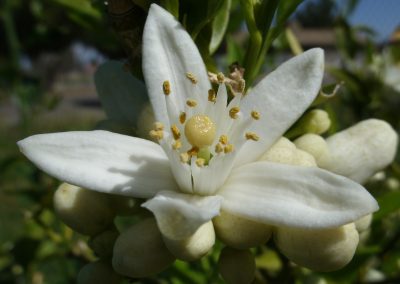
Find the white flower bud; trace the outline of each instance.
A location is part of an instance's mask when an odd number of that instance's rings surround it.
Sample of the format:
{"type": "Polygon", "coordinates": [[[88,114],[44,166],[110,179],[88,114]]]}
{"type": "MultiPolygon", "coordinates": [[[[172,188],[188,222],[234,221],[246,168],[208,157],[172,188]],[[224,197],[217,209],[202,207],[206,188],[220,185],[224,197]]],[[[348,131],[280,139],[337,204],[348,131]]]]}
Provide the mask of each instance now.
{"type": "Polygon", "coordinates": [[[221,252],[218,263],[218,268],[221,275],[227,284],[249,284],[253,281],[255,276],[256,266],[254,257],[249,250],[239,250],[228,247],[225,247],[221,252]]]}
{"type": "Polygon", "coordinates": [[[81,269],[78,275],[77,283],[80,284],[118,284],[122,282],[123,278],[119,275],[112,269],[111,264],[106,261],[101,260],[93,262],[86,265],[81,269]]]}
{"type": "Polygon", "coordinates": [[[54,207],[56,212],[62,221],[76,231],[82,234],[93,236],[103,231],[113,223],[114,214],[109,205],[109,202],[106,194],[81,188],[76,186],[64,183],[59,186],[54,195],[54,207]]]}
{"type": "Polygon", "coordinates": [[[188,238],[181,240],[172,240],[164,236],[164,241],[169,251],[179,259],[187,261],[191,261],[199,259],[205,255],[210,251],[213,246],[215,242],[215,234],[213,225],[211,221],[210,221],[200,226],[194,234],[188,238]]]}
{"type": "Polygon", "coordinates": [[[239,249],[244,249],[253,247],[264,244],[269,240],[272,234],[272,227],[268,225],[250,220],[240,217],[234,215],[224,211],[221,211],[219,216],[215,217],[213,221],[215,229],[218,239],[228,246],[239,249]]]}
{"type": "Polygon", "coordinates": [[[284,137],[282,137],[266,152],[263,155],[260,159],[260,160],[278,163],[287,164],[291,164],[293,160],[295,154],[293,153],[297,150],[295,146],[291,141],[284,137]]]}
{"type": "Polygon", "coordinates": [[[314,134],[305,134],[295,140],[294,143],[298,149],[300,149],[309,153],[314,157],[318,165],[322,164],[327,162],[329,158],[329,150],[328,146],[326,142],[321,136],[314,134]]]}
{"type": "Polygon", "coordinates": [[[311,133],[320,134],[324,133],[329,129],[331,125],[331,121],[327,112],[323,110],[317,109],[315,109],[310,111],[301,119],[300,124],[305,134],[306,133],[311,133]]]}
{"type": "Polygon", "coordinates": [[[354,222],[357,230],[360,233],[366,230],[370,227],[372,220],[372,214],[369,214],[359,219],[354,222]]]}
{"type": "Polygon", "coordinates": [[[155,140],[149,134],[152,129],[153,131],[155,119],[154,112],[149,102],[143,108],[138,118],[137,127],[137,135],[142,138],[149,140],[155,140]]]}
{"type": "Polygon", "coordinates": [[[364,183],[375,173],[390,164],[394,159],[397,147],[398,138],[396,133],[390,125],[385,121],[374,119],[368,119],[357,124],[326,139],[328,145],[331,157],[328,164],[320,165],[326,169],[333,172],[347,177],[359,183],[364,183]]]}
{"type": "Polygon", "coordinates": [[[317,166],[316,161],[312,155],[304,151],[297,149],[295,145],[291,141],[284,137],[282,137],[262,156],[260,160],[262,160],[277,163],[302,166],[317,166]]]}
{"type": "Polygon", "coordinates": [[[175,257],[171,254],[165,245],[154,218],[149,218],[138,223],[121,233],[114,246],[112,264],[116,272],[129,277],[138,278],[147,277],[159,273],[170,265],[175,261],[175,257]]]}
{"type": "Polygon", "coordinates": [[[353,257],[359,241],[359,236],[354,224],[355,223],[351,223],[338,228],[319,230],[312,230],[280,227],[276,229],[275,238],[275,242],[283,254],[296,264],[318,271],[325,271],[325,272],[337,270],[343,267],[350,262],[353,257]]]}
{"type": "Polygon", "coordinates": [[[119,232],[115,229],[110,229],[112,230],[107,230],[91,238],[88,243],[90,247],[95,253],[98,256],[103,259],[111,259],[113,253],[113,249],[115,242],[119,235],[119,232]]]}

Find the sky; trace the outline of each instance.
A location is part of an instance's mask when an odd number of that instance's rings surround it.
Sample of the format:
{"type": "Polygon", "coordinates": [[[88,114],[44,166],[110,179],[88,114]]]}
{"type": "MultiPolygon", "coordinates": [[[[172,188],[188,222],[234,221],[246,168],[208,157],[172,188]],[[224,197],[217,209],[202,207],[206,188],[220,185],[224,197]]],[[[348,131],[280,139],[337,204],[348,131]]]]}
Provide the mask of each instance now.
{"type": "Polygon", "coordinates": [[[377,40],[382,41],[386,41],[397,26],[400,26],[400,0],[361,0],[357,8],[351,16],[349,21],[354,25],[361,25],[359,24],[367,25],[373,28],[378,34],[377,40]]]}

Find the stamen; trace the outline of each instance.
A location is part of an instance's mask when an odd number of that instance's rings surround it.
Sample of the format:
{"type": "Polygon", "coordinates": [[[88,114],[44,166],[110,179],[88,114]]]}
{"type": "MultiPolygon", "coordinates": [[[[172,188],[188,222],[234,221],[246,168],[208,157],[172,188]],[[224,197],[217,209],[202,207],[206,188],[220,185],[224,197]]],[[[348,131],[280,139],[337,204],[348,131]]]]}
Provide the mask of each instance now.
{"type": "Polygon", "coordinates": [[[180,137],[181,136],[179,128],[175,125],[175,124],[171,126],[171,131],[175,140],[178,140],[180,137]]]}
{"type": "Polygon", "coordinates": [[[190,157],[193,156],[197,156],[198,151],[199,153],[199,148],[195,146],[193,146],[189,151],[188,149],[187,153],[190,157]]]}
{"type": "Polygon", "coordinates": [[[245,135],[246,139],[249,140],[257,141],[259,140],[259,136],[256,133],[252,132],[246,132],[245,135]]]}
{"type": "Polygon", "coordinates": [[[229,110],[229,114],[232,119],[236,119],[238,116],[239,111],[240,113],[240,108],[238,107],[233,107],[229,110]]]}
{"type": "Polygon", "coordinates": [[[216,153],[220,153],[224,151],[224,147],[221,145],[223,144],[217,143],[215,147],[215,151],[216,153]]]}
{"type": "Polygon", "coordinates": [[[208,101],[212,102],[216,102],[216,92],[212,89],[211,88],[208,92],[208,101]]]}
{"type": "Polygon", "coordinates": [[[218,83],[222,84],[223,82],[224,84],[225,78],[224,74],[220,72],[220,73],[217,74],[217,77],[218,83]]]}
{"type": "Polygon", "coordinates": [[[190,99],[186,101],[186,104],[190,107],[195,107],[197,105],[197,101],[190,99]]]}
{"type": "Polygon", "coordinates": [[[224,147],[224,152],[225,154],[233,152],[234,149],[234,145],[233,144],[229,144],[224,147]]]}
{"type": "Polygon", "coordinates": [[[185,112],[181,112],[179,118],[180,123],[183,124],[185,123],[186,119],[186,113],[185,112]]]}
{"type": "Polygon", "coordinates": [[[238,82],[238,91],[242,93],[244,92],[245,88],[245,81],[244,79],[240,79],[238,82]]]}
{"type": "Polygon", "coordinates": [[[201,158],[197,158],[195,162],[198,167],[204,167],[205,163],[205,159],[201,158]]]}
{"type": "Polygon", "coordinates": [[[163,131],[161,130],[151,130],[149,133],[150,137],[159,141],[159,140],[163,139],[163,131]]]}
{"type": "Polygon", "coordinates": [[[181,148],[182,146],[182,144],[180,140],[175,140],[173,144],[172,143],[172,148],[175,150],[177,150],[181,148]]]}
{"type": "Polygon", "coordinates": [[[181,153],[180,156],[180,161],[183,163],[188,163],[190,159],[190,157],[188,153],[181,153]]]}
{"type": "Polygon", "coordinates": [[[187,72],[186,75],[186,77],[190,80],[192,84],[197,84],[198,80],[197,79],[193,73],[187,72]]]}
{"type": "Polygon", "coordinates": [[[252,111],[251,114],[252,118],[256,120],[259,120],[260,118],[260,113],[256,111],[252,111]]]}
{"type": "Polygon", "coordinates": [[[163,90],[164,94],[168,96],[168,94],[169,96],[171,91],[170,86],[170,82],[167,80],[163,82],[163,90]]]}
{"type": "Polygon", "coordinates": [[[164,125],[160,122],[155,122],[154,124],[155,130],[164,130],[164,125]]]}
{"type": "Polygon", "coordinates": [[[227,135],[221,135],[219,139],[219,142],[223,144],[223,145],[227,145],[228,141],[228,139],[227,135]]]}

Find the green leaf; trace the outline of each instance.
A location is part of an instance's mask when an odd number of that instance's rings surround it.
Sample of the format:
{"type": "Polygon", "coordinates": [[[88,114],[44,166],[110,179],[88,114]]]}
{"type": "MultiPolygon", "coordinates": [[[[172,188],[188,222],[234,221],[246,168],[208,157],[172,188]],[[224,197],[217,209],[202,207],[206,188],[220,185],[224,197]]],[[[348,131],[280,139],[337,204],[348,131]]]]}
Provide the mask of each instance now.
{"type": "Polygon", "coordinates": [[[222,41],[228,25],[231,6],[231,0],[224,0],[222,5],[215,17],[212,23],[212,33],[210,42],[209,46],[209,50],[210,54],[213,54],[218,48],[222,41]]]}
{"type": "Polygon", "coordinates": [[[167,10],[177,19],[179,18],[179,0],[161,0],[160,2],[161,6],[165,8],[167,10]]]}
{"type": "Polygon", "coordinates": [[[375,221],[373,222],[378,221],[392,213],[399,210],[400,198],[400,191],[395,191],[393,192],[389,192],[378,198],[377,200],[380,207],[379,211],[377,211],[373,216],[375,221]]]}
{"type": "Polygon", "coordinates": [[[140,80],[136,78],[128,71],[124,69],[124,65],[122,63],[115,61],[109,61],[100,66],[95,75],[95,83],[98,95],[105,111],[109,119],[121,123],[135,126],[139,115],[144,105],[148,100],[147,92],[144,84],[140,80]]]}

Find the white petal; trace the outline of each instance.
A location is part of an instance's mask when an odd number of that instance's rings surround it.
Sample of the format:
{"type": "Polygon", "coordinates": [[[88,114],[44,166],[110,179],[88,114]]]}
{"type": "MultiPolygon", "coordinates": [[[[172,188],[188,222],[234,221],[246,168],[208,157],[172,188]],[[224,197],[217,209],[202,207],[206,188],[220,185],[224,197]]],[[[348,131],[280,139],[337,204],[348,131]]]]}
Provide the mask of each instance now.
{"type": "Polygon", "coordinates": [[[176,190],[177,186],[170,170],[169,162],[160,146],[150,141],[104,131],[77,131],[49,134],[43,134],[32,136],[18,142],[21,151],[42,170],[59,179],[78,186],[98,191],[126,195],[143,198],[149,198],[155,195],[159,190],[176,190]]]}
{"type": "Polygon", "coordinates": [[[109,119],[120,122],[136,126],[137,121],[142,110],[148,100],[147,92],[144,84],[132,75],[129,71],[125,70],[123,65],[121,62],[113,61],[108,61],[100,66],[95,73],[95,78],[96,89],[104,109],[106,112],[109,119]]]}
{"type": "Polygon", "coordinates": [[[207,91],[211,88],[204,64],[197,48],[190,36],[181,25],[174,17],[162,8],[154,4],[150,8],[144,31],[143,40],[143,71],[151,102],[155,111],[156,119],[164,123],[169,127],[169,121],[166,109],[165,99],[162,90],[162,85],[165,80],[169,80],[171,87],[171,93],[167,98],[172,100],[175,106],[174,110],[178,116],[180,111],[184,111],[186,100],[192,96],[203,96],[204,100],[198,100],[199,106],[202,109],[207,101],[207,91]],[[187,72],[193,73],[198,78],[198,82],[195,87],[186,77],[187,72]],[[198,93],[199,90],[205,93],[198,93]]]}
{"type": "Polygon", "coordinates": [[[273,225],[306,228],[324,228],[337,227],[355,220],[378,209],[377,203],[369,193],[360,185],[348,179],[314,167],[303,167],[263,162],[256,162],[235,169],[224,186],[218,192],[224,199],[221,209],[225,211],[257,221],[273,225]]]}
{"type": "Polygon", "coordinates": [[[218,215],[222,199],[220,196],[208,196],[204,197],[200,196],[165,191],[159,193],[152,199],[141,205],[154,213],[160,230],[165,237],[174,240],[181,240],[191,236],[200,226],[209,221],[214,217],[218,215]]]}
{"type": "Polygon", "coordinates": [[[362,183],[366,182],[371,176],[391,163],[394,159],[396,153],[398,141],[398,136],[391,126],[385,121],[374,119],[370,119],[361,122],[353,126],[330,137],[326,140],[330,154],[330,158],[320,165],[322,167],[328,170],[347,177],[357,182],[362,183]]]}
{"type": "Polygon", "coordinates": [[[322,49],[316,48],[305,52],[284,63],[273,72],[267,76],[251,90],[249,94],[244,97],[241,104],[241,109],[245,114],[249,114],[253,110],[261,112],[261,118],[252,125],[251,130],[261,137],[257,143],[248,143],[243,147],[236,163],[242,164],[256,160],[262,154],[298,119],[312,102],[318,93],[320,88],[324,70],[324,55],[322,49]]]}

